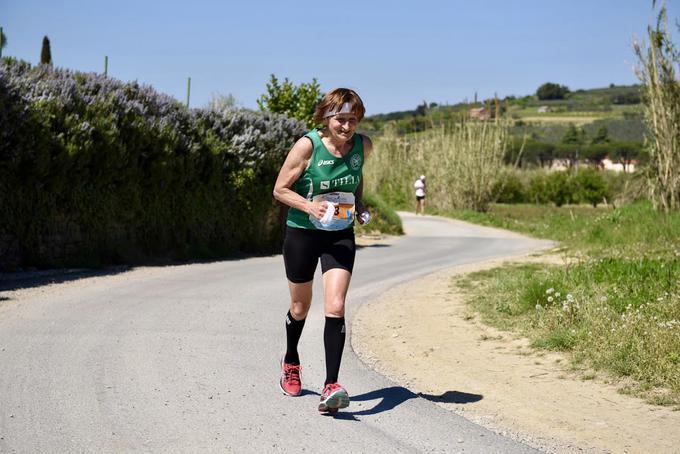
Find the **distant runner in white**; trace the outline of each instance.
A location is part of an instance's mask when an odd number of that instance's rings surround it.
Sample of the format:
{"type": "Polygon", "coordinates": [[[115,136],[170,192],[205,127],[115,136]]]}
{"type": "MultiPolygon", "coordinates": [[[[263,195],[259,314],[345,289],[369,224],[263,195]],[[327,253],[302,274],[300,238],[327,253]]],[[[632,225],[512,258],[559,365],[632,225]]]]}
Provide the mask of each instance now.
{"type": "Polygon", "coordinates": [[[414,184],[416,200],[416,208],[415,213],[425,215],[425,208],[426,186],[425,175],[421,175],[415,182],[414,184]]]}
{"type": "Polygon", "coordinates": [[[346,336],[345,323],[345,301],[353,268],[356,250],[353,226],[355,218],[363,225],[371,218],[361,201],[363,188],[363,165],[372,148],[372,143],[368,137],[355,133],[358,122],[363,118],[365,110],[361,99],[352,89],[338,88],[329,92],[317,107],[314,116],[315,123],[325,125],[320,129],[314,129],[297,141],[290,151],[279,173],[274,190],[274,198],[289,206],[283,253],[291,300],[290,309],[286,317],[287,349],[281,360],[280,388],[287,396],[298,396],[301,392],[301,367],[297,347],[312,300],[312,281],[320,258],[323,275],[325,320],[324,339],[326,366],[326,378],[318,410],[333,413],[349,405],[349,394],[337,381],[346,336]]]}

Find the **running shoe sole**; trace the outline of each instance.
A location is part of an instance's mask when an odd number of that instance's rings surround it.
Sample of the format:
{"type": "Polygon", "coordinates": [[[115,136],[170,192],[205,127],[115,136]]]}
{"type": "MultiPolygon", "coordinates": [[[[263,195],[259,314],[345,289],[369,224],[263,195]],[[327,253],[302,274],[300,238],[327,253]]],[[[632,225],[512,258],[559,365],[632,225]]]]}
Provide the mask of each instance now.
{"type": "Polygon", "coordinates": [[[283,387],[282,383],[284,379],[283,371],[283,367],[285,356],[284,354],[283,356],[281,356],[280,364],[281,374],[280,379],[278,383],[279,387],[283,394],[292,397],[297,397],[301,395],[302,390],[297,394],[288,393],[283,387]]]}
{"type": "Polygon", "coordinates": [[[320,402],[318,409],[321,412],[329,412],[333,413],[339,409],[345,408],[349,406],[350,400],[348,393],[343,389],[338,389],[332,393],[324,400],[320,402]]]}

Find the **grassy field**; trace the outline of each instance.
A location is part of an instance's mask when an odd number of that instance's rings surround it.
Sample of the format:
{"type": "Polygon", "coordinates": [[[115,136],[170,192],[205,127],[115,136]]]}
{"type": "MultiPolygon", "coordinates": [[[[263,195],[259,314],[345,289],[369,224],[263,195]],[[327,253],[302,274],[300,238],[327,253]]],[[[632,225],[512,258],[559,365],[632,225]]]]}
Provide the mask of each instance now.
{"type": "MultiPolygon", "coordinates": [[[[501,328],[518,332],[528,337],[535,347],[570,352],[575,368],[629,378],[623,391],[646,398],[651,403],[680,407],[680,213],[665,215],[654,211],[648,203],[641,202],[614,209],[577,206],[557,208],[531,205],[513,206],[496,205],[486,214],[465,211],[449,212],[449,216],[526,233],[533,236],[561,241],[569,266],[517,265],[474,274],[456,283],[470,290],[470,301],[487,322],[501,328]]],[[[585,377],[593,377],[590,371],[585,377]]]]}
{"type": "Polygon", "coordinates": [[[586,109],[582,110],[568,110],[558,107],[552,107],[553,110],[543,113],[538,113],[538,106],[530,106],[522,108],[516,107],[511,107],[508,113],[522,117],[532,116],[560,118],[561,117],[585,117],[608,118],[621,118],[626,114],[630,114],[639,113],[641,109],[638,105],[608,105],[606,110],[594,110],[590,111],[586,109]]]}
{"type": "Polygon", "coordinates": [[[554,115],[546,114],[542,114],[538,117],[535,113],[533,117],[529,115],[522,117],[522,121],[536,123],[572,123],[577,126],[581,126],[595,121],[606,117],[603,116],[585,115],[576,115],[572,114],[570,115],[558,114],[554,115]]]}

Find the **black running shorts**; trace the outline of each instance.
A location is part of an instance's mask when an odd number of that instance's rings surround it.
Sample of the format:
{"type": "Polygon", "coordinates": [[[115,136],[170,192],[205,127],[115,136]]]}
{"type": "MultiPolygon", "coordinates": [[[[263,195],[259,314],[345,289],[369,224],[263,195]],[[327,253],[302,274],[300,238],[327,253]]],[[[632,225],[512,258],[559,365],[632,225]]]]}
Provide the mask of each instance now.
{"type": "Polygon", "coordinates": [[[283,254],[287,278],[294,283],[304,283],[312,280],[320,257],[323,274],[330,269],[339,268],[352,272],[355,258],[356,248],[354,233],[352,228],[336,231],[328,231],[287,227],[283,247],[283,254]]]}

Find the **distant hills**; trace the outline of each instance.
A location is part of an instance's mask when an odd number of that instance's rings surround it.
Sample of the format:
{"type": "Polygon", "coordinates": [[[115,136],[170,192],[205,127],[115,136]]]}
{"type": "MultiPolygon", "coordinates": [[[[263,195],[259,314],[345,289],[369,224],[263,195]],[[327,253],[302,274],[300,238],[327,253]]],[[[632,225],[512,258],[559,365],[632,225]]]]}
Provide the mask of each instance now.
{"type": "Polygon", "coordinates": [[[491,119],[498,113],[514,120],[513,134],[530,134],[533,139],[557,144],[561,140],[569,125],[575,125],[583,129],[586,135],[591,135],[603,126],[608,129],[609,136],[612,140],[642,142],[644,129],[642,121],[640,85],[619,86],[614,84],[604,88],[582,89],[568,92],[563,99],[539,99],[535,94],[518,97],[508,96],[502,99],[487,99],[476,102],[463,102],[452,105],[442,105],[424,102],[412,110],[400,111],[369,116],[362,121],[361,129],[370,134],[379,135],[383,133],[387,125],[391,125],[398,133],[405,134],[423,131],[442,124],[460,120],[461,116],[469,116],[472,109],[483,109],[491,119]]]}

